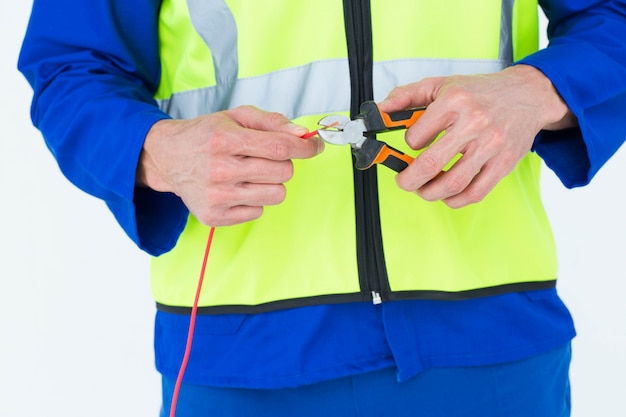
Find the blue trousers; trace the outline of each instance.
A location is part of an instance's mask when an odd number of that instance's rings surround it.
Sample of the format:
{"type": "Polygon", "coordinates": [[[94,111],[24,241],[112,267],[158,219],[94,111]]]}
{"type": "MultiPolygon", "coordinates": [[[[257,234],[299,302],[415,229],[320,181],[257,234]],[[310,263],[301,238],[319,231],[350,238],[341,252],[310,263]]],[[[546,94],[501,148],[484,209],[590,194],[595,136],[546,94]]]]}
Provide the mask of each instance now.
{"type": "MultiPolygon", "coordinates": [[[[570,416],[570,394],[568,373],[571,356],[570,343],[560,348],[528,359],[499,365],[482,367],[462,367],[430,369],[405,382],[398,383],[394,368],[347,377],[298,388],[267,390],[220,388],[185,384],[181,388],[176,417],[185,417],[382,417],[564,417],[570,416]]],[[[175,379],[163,378],[163,406],[160,416],[168,417],[175,379]]]]}

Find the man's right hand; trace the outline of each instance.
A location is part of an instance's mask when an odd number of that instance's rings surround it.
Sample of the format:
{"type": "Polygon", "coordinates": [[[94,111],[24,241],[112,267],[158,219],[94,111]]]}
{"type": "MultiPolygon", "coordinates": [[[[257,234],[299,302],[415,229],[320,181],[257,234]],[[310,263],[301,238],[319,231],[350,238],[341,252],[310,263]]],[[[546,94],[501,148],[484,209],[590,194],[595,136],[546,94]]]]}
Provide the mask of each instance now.
{"type": "Polygon", "coordinates": [[[284,115],[263,111],[251,106],[243,106],[231,110],[219,112],[189,120],[162,120],[154,124],[147,136],[139,160],[137,171],[137,184],[149,187],[157,191],[174,193],[180,197],[193,215],[205,225],[218,226],[238,224],[261,217],[264,206],[280,204],[285,198],[286,194],[284,183],[291,179],[294,172],[292,160],[310,158],[323,151],[323,144],[319,138],[300,139],[308,131],[305,127],[294,125],[284,115]]]}

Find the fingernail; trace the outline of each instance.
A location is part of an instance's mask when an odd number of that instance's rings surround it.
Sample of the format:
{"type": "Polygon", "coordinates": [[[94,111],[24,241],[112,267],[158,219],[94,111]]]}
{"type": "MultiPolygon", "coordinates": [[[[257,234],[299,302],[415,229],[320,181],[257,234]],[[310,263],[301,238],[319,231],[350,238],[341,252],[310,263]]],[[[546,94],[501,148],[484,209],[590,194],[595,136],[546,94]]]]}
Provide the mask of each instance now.
{"type": "Polygon", "coordinates": [[[316,151],[316,155],[322,153],[325,147],[325,143],[321,140],[317,140],[316,143],[317,141],[316,151]]]}
{"type": "Polygon", "coordinates": [[[294,135],[301,136],[307,133],[308,129],[304,126],[292,123],[288,123],[290,124],[287,124],[287,128],[290,132],[294,134],[294,135]]]}

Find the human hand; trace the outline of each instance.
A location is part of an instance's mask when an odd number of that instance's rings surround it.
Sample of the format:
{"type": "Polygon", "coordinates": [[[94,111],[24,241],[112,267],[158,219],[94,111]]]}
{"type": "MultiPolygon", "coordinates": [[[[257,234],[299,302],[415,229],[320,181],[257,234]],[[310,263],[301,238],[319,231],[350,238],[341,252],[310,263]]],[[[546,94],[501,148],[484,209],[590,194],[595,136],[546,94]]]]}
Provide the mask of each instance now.
{"type": "Polygon", "coordinates": [[[291,160],[295,158],[310,158],[323,151],[323,144],[317,136],[306,140],[299,137],[308,132],[305,127],[294,125],[283,115],[263,111],[251,106],[243,106],[231,110],[219,112],[189,120],[161,120],[152,127],[147,136],[140,156],[137,174],[137,183],[162,192],[172,192],[179,196],[198,220],[207,225],[214,226],[232,225],[252,220],[261,216],[264,206],[280,204],[285,198],[286,190],[284,185],[293,175],[293,164],[291,160]]]}
{"type": "Polygon", "coordinates": [[[419,82],[396,88],[379,106],[382,111],[391,112],[419,106],[428,106],[423,115],[406,133],[406,141],[412,149],[427,148],[441,132],[445,131],[442,137],[419,155],[412,164],[395,177],[401,189],[415,192],[427,201],[441,200],[450,207],[457,208],[481,201],[501,179],[513,170],[517,164],[529,151],[538,132],[543,129],[554,130],[574,126],[576,120],[547,77],[533,66],[517,65],[494,74],[484,75],[428,78],[419,82]],[[459,154],[463,155],[448,171],[441,170],[459,154]]]}

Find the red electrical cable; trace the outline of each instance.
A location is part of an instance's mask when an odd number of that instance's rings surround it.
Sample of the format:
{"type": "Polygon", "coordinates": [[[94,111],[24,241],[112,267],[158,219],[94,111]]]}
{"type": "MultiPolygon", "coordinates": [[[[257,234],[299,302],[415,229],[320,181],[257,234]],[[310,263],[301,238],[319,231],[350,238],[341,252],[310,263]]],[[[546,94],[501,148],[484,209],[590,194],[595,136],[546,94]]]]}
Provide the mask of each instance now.
{"type": "Polygon", "coordinates": [[[301,136],[301,138],[306,139],[310,138],[318,134],[318,130],[315,130],[301,136]]]}
{"type": "Polygon", "coordinates": [[[169,417],[175,417],[177,403],[182,382],[189,358],[192,344],[199,300],[205,273],[208,257],[210,250],[215,228],[211,226],[206,246],[201,270],[191,314],[185,351],[182,363],[180,367],[172,398],[169,417]]]}
{"type": "MultiPolygon", "coordinates": [[[[177,403],[184,374],[188,363],[193,341],[198,305],[208,258],[215,230],[215,228],[211,226],[206,246],[198,284],[192,309],[191,314],[184,356],[179,370],[171,401],[169,417],[175,417],[176,411],[177,403]]],[[[317,135],[318,131],[314,130],[300,137],[306,139],[317,135]]]]}
{"type": "MultiPolygon", "coordinates": [[[[169,417],[175,417],[176,411],[177,403],[184,374],[188,363],[193,341],[195,325],[199,299],[201,291],[208,258],[215,229],[214,227],[211,227],[206,246],[198,284],[192,309],[191,314],[184,356],[179,370],[171,401],[169,417]]],[[[315,130],[300,137],[307,139],[316,135],[319,131],[315,130]]]]}

